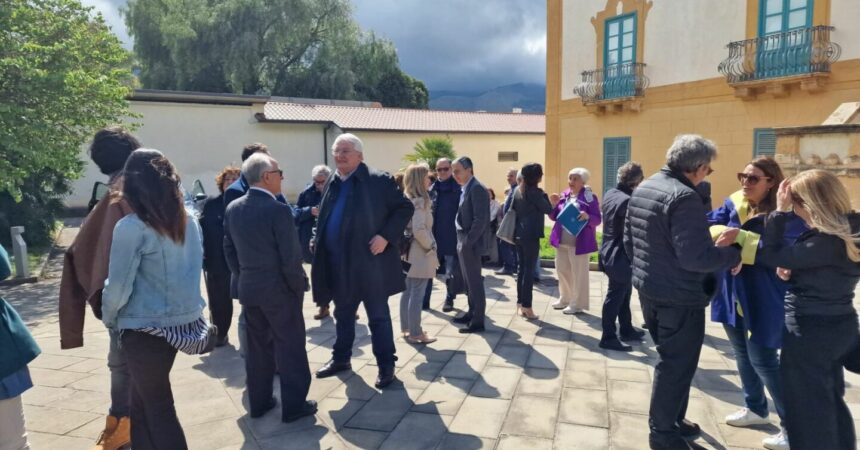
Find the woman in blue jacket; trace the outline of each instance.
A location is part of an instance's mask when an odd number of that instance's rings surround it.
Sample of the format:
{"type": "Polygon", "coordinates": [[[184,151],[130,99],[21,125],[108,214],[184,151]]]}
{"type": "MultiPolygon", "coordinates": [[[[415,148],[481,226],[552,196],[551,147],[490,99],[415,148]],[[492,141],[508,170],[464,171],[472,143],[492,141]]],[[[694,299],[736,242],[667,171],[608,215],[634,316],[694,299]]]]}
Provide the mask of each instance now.
{"type": "MultiPolygon", "coordinates": [[[[775,268],[766,265],[755,255],[761,243],[767,215],[775,209],[777,188],[784,177],[779,165],[771,157],[759,157],[748,164],[737,176],[742,188],[730,196],[721,207],[709,213],[708,218],[712,226],[712,234],[721,232],[726,226],[743,230],[738,239],[744,248],[742,265],[719,276],[721,286],[711,304],[711,320],[722,323],[733,348],[745,398],[745,407],[725,418],[727,425],[742,427],[754,425],[768,424],[768,404],[764,391],[766,387],[774,401],[775,408],[783,426],[785,417],[782,396],[778,350],[781,346],[784,317],[783,299],[788,286],[776,276],[775,268]]],[[[789,449],[784,427],[778,434],[765,438],[761,444],[768,449],[789,449]]],[[[802,220],[795,216],[790,222],[785,235],[786,242],[791,243],[806,229],[802,220]]]]}

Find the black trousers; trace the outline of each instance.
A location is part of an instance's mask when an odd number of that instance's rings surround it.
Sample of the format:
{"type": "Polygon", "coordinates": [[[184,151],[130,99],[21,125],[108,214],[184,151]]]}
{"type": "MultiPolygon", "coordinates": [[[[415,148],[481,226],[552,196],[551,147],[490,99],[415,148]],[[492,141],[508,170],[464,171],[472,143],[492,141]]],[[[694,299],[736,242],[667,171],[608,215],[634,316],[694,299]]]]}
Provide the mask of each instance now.
{"type": "Polygon", "coordinates": [[[222,338],[226,337],[230,328],[233,314],[233,301],[230,295],[230,273],[220,273],[204,271],[205,279],[211,319],[212,323],[218,327],[218,336],[222,338]]]}
{"type": "Polygon", "coordinates": [[[623,335],[631,333],[633,330],[630,302],[632,294],[632,282],[630,279],[624,280],[620,280],[609,277],[608,289],[602,310],[602,336],[601,340],[607,341],[612,340],[617,338],[616,331],[616,318],[619,323],[620,333],[623,335]]]}
{"type": "Polygon", "coordinates": [[[856,448],[854,424],[851,414],[844,400],[845,388],[843,366],[843,359],[856,347],[858,332],[858,320],[855,314],[837,316],[810,316],[791,318],[787,316],[780,362],[780,375],[783,381],[783,392],[786,414],[785,422],[792,450],[822,449],[844,450],[856,448]]]}
{"type": "Polygon", "coordinates": [[[131,381],[131,403],[130,407],[131,437],[135,450],[179,450],[188,449],[183,430],[176,414],[169,376],[177,351],[163,338],[132,330],[123,330],[121,344],[126,355],[131,381]]]}
{"type": "Polygon", "coordinates": [[[660,357],[655,369],[649,413],[650,445],[671,444],[681,439],[678,425],[685,417],[689,399],[689,392],[699,359],[704,338],[705,324],[705,308],[688,308],[656,304],[653,299],[641,297],[646,323],[660,357]]]}
{"type": "Polygon", "coordinates": [[[248,348],[245,355],[246,381],[251,412],[263,411],[272,397],[274,375],[277,363],[281,392],[282,416],[298,413],[303,407],[310,387],[311,377],[305,346],[305,326],[301,308],[301,299],[285,298],[280,303],[264,306],[242,306],[246,320],[248,348]]]}
{"type": "Polygon", "coordinates": [[[534,278],[535,270],[539,257],[540,243],[539,239],[516,239],[516,246],[517,258],[519,265],[517,271],[517,303],[526,308],[532,308],[534,278]]]}
{"type": "Polygon", "coordinates": [[[470,317],[470,326],[475,327],[483,327],[485,318],[486,306],[486,300],[485,293],[481,271],[482,270],[481,253],[475,246],[467,246],[461,245],[462,240],[465,239],[465,233],[458,231],[458,255],[460,267],[466,287],[469,308],[468,313],[470,317]]]}

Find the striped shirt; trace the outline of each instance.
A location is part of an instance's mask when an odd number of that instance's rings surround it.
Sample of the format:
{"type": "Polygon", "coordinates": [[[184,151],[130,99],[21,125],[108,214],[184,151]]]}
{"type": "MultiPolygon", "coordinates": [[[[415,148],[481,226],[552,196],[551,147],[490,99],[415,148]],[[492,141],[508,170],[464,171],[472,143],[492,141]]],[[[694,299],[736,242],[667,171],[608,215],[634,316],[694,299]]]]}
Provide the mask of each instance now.
{"type": "Polygon", "coordinates": [[[208,342],[210,325],[202,315],[200,318],[193,322],[182,325],[166,327],[149,327],[137,329],[137,331],[164,338],[171,346],[184,353],[191,355],[196,355],[202,352],[208,342]]]}

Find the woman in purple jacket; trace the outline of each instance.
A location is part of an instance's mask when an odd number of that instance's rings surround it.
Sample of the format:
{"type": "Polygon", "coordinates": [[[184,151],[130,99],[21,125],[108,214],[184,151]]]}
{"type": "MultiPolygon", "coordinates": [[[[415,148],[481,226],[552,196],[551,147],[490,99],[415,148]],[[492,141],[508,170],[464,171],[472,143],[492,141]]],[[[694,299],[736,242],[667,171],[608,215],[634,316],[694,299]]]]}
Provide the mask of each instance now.
{"type": "Polygon", "coordinates": [[[583,168],[573,168],[568,175],[569,188],[563,192],[550,216],[554,221],[569,202],[575,202],[580,212],[579,219],[588,222],[578,235],[574,236],[565,229],[560,222],[556,222],[551,233],[550,242],[556,249],[556,268],[559,280],[560,298],[552,305],[554,309],[563,309],[563,314],[578,314],[589,308],[589,255],[597,251],[596,228],[601,222],[600,206],[597,197],[586,184],[590,177],[589,171],[583,168]]]}

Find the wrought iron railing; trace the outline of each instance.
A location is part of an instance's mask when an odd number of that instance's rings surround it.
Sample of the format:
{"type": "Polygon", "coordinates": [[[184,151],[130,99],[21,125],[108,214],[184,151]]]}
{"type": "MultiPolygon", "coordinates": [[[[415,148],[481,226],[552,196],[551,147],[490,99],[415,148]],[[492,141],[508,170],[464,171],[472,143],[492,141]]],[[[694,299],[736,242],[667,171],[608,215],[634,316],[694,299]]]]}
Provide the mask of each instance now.
{"type": "Polygon", "coordinates": [[[742,41],[733,42],[728,45],[729,55],[718,67],[718,71],[725,75],[729,84],[804,74],[830,72],[830,67],[833,62],[837,61],[841,53],[841,46],[830,41],[830,35],[834,28],[830,26],[814,26],[742,41]]]}
{"type": "Polygon", "coordinates": [[[589,103],[616,98],[642,96],[650,81],[644,74],[645,63],[626,63],[608,66],[603,69],[599,69],[582,72],[582,82],[574,88],[574,92],[581,97],[584,103],[589,103]]]}

